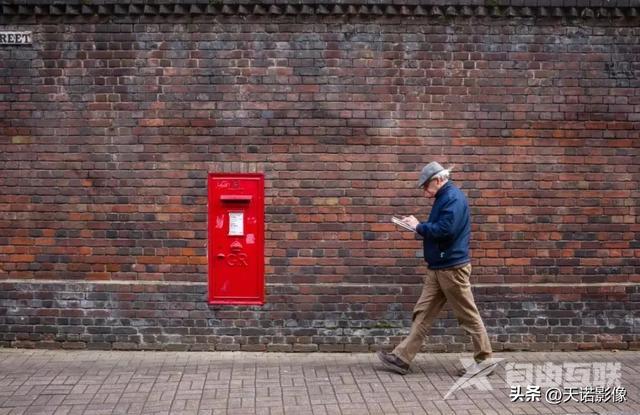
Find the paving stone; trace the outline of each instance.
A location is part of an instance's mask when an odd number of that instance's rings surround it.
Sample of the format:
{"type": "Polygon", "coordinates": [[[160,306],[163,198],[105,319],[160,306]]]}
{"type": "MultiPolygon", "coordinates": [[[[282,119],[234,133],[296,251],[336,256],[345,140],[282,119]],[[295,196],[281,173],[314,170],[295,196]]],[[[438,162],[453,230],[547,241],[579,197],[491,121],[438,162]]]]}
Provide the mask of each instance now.
{"type": "Polygon", "coordinates": [[[594,362],[620,364],[620,385],[627,390],[626,403],[590,403],[571,401],[555,405],[542,399],[538,402],[512,402],[505,366],[501,367],[489,380],[490,390],[479,390],[474,386],[457,390],[447,400],[442,399],[457,379],[454,374],[463,354],[420,354],[414,362],[411,373],[401,376],[382,369],[374,354],[302,354],[234,352],[146,352],[0,349],[0,415],[17,414],[67,415],[134,414],[261,414],[271,415],[302,414],[413,414],[518,415],[589,414],[630,415],[640,413],[639,389],[640,379],[640,352],[601,352],[503,353],[495,355],[513,364],[558,365],[578,363],[589,366],[594,362]]]}

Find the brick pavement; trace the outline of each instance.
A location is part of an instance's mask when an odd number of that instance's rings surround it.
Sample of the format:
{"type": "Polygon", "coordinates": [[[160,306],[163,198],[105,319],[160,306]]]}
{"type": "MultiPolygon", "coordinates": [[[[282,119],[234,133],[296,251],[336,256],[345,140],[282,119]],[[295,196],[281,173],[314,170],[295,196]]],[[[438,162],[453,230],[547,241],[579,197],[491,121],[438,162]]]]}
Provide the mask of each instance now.
{"type": "Polygon", "coordinates": [[[0,414],[275,414],[456,414],[479,415],[528,414],[589,414],[634,415],[639,413],[640,352],[502,353],[495,356],[506,359],[497,373],[489,379],[493,390],[481,391],[474,386],[456,391],[447,401],[442,399],[455,381],[454,373],[463,354],[419,354],[411,373],[403,377],[382,369],[374,354],[315,354],[224,352],[137,352],[0,349],[0,414]],[[580,363],[589,367],[592,362],[620,363],[620,385],[627,390],[626,403],[581,403],[574,401],[555,405],[542,398],[540,402],[512,402],[506,378],[508,364],[532,363],[540,365],[546,363],[580,363]]]}

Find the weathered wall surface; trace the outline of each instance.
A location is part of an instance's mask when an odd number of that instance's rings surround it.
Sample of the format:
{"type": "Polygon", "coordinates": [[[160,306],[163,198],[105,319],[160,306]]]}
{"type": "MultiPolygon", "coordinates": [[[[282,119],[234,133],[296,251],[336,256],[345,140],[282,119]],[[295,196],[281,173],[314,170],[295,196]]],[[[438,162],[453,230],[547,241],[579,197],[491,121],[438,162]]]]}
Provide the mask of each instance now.
{"type": "MultiPolygon", "coordinates": [[[[277,10],[199,5],[131,9],[84,4],[38,8],[26,2],[24,8],[6,6],[0,20],[2,30],[33,31],[33,45],[0,46],[0,346],[253,350],[369,350],[399,341],[406,332],[424,271],[420,243],[388,222],[392,214],[413,214],[426,219],[430,204],[415,187],[418,169],[431,160],[457,165],[453,178],[469,196],[473,215],[473,280],[478,304],[496,349],[638,347],[640,332],[640,162],[640,27],[632,9],[567,8],[553,9],[498,7],[485,9],[473,7],[425,8],[425,14],[396,7],[397,14],[351,11],[320,13],[318,5],[277,10]],[[266,304],[260,308],[207,305],[207,173],[215,171],[265,172],[266,184],[266,304]]],[[[429,337],[429,350],[455,351],[471,346],[450,312],[445,312],[429,337]]]]}

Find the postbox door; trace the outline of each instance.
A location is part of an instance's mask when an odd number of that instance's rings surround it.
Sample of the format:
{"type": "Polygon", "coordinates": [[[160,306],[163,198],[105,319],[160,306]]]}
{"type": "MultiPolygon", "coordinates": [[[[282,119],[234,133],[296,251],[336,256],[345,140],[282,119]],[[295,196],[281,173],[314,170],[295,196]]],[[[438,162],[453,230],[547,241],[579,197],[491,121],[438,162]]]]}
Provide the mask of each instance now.
{"type": "Polygon", "coordinates": [[[263,304],[264,300],[264,178],[262,174],[220,174],[210,173],[209,178],[209,244],[208,249],[209,271],[209,303],[220,304],[263,304]]]}

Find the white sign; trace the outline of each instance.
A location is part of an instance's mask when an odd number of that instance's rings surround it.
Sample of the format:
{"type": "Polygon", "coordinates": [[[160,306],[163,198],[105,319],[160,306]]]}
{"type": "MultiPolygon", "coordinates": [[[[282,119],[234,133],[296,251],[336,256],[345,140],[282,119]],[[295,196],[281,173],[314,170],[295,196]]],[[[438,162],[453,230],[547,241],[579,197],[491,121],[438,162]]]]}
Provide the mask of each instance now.
{"type": "Polygon", "coordinates": [[[32,43],[32,32],[27,32],[5,31],[0,31],[0,45],[24,45],[32,43]]]}
{"type": "Polygon", "coordinates": [[[229,212],[229,236],[244,236],[244,218],[243,212],[229,212]]]}

